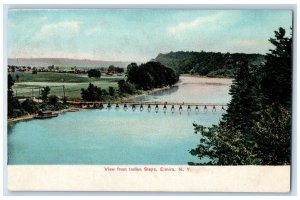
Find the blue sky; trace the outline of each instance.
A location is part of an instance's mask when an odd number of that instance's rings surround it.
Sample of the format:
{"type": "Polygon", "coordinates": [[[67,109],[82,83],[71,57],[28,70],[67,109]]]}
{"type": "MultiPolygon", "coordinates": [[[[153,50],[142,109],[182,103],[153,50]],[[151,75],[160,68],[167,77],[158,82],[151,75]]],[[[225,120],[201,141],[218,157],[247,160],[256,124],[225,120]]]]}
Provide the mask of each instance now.
{"type": "Polygon", "coordinates": [[[281,27],[285,28],[290,33],[289,28],[292,24],[292,12],[287,10],[169,10],[163,9],[159,10],[140,10],[136,9],[126,10],[103,10],[10,10],[8,15],[8,58],[17,58],[55,57],[89,59],[116,61],[130,61],[145,62],[155,57],[160,53],[166,53],[172,51],[201,51],[259,53],[265,54],[272,47],[267,40],[274,35],[273,31],[281,27]]]}

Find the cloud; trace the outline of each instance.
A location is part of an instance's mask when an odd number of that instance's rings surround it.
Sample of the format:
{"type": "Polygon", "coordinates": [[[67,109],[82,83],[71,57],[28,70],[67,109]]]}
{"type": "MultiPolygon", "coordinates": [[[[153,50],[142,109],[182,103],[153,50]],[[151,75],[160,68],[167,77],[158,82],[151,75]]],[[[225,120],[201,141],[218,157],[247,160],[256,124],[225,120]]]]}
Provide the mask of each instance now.
{"type": "Polygon", "coordinates": [[[223,13],[219,13],[214,15],[209,16],[199,17],[193,20],[194,21],[186,22],[181,22],[175,26],[170,27],[168,28],[168,32],[172,34],[176,34],[184,32],[191,30],[195,28],[197,28],[204,24],[213,22],[219,20],[223,15],[223,13]]]}
{"type": "Polygon", "coordinates": [[[54,36],[63,35],[67,35],[68,37],[77,34],[79,31],[81,22],[77,21],[65,21],[56,23],[48,24],[47,24],[41,27],[41,28],[35,35],[35,39],[40,40],[44,40],[54,36]]]}

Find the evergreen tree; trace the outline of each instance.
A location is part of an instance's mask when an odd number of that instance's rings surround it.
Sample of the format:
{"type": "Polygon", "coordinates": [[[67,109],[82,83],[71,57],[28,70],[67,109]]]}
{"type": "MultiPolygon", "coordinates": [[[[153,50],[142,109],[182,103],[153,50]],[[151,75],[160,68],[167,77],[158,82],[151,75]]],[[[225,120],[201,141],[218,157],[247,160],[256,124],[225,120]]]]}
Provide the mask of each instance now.
{"type": "Polygon", "coordinates": [[[292,36],[289,37],[285,35],[286,33],[283,28],[279,28],[279,30],[275,32],[275,37],[269,40],[275,47],[266,57],[266,63],[262,70],[262,78],[261,82],[263,95],[263,108],[260,112],[260,118],[254,126],[257,140],[256,153],[261,159],[262,164],[290,164],[291,134],[291,120],[292,78],[292,58],[291,54],[292,50],[292,36]]]}
{"type": "Polygon", "coordinates": [[[15,82],[10,74],[8,76],[8,89],[7,93],[8,103],[8,117],[14,117],[15,113],[14,115],[14,110],[16,109],[20,109],[20,104],[18,100],[14,97],[14,93],[12,88],[14,84],[14,82],[15,82]]]}
{"type": "Polygon", "coordinates": [[[285,37],[285,30],[281,28],[275,32],[275,37],[268,40],[276,46],[266,57],[266,64],[263,66],[249,66],[243,61],[238,67],[230,91],[232,98],[228,106],[227,113],[223,115],[222,119],[218,126],[214,125],[209,128],[194,123],[195,133],[200,133],[202,137],[198,146],[190,151],[191,154],[197,156],[201,159],[205,157],[209,158],[209,162],[204,164],[233,165],[260,164],[278,165],[278,164],[290,164],[291,113],[291,73],[292,69],[291,62],[291,49],[292,38],[285,37]]]}
{"type": "Polygon", "coordinates": [[[255,150],[255,152],[260,160],[260,164],[267,165],[276,165],[289,164],[291,157],[291,112],[280,105],[273,104],[260,112],[261,118],[256,124],[254,128],[256,135],[256,140],[257,144],[255,150]]]}
{"type": "Polygon", "coordinates": [[[200,133],[202,136],[198,147],[190,151],[192,155],[196,155],[200,158],[207,157],[211,158],[208,164],[231,165],[252,164],[257,162],[257,160],[253,154],[254,150],[253,150],[255,143],[255,135],[253,131],[253,128],[257,114],[260,108],[259,97],[260,94],[257,90],[255,82],[257,81],[254,67],[250,67],[246,61],[241,61],[237,68],[233,82],[230,91],[232,98],[228,106],[227,113],[224,114],[219,126],[214,126],[210,128],[207,128],[201,125],[194,124],[195,129],[195,133],[200,133]]]}
{"type": "Polygon", "coordinates": [[[280,27],[278,31],[275,31],[275,38],[268,39],[275,47],[275,49],[271,50],[266,57],[267,62],[264,66],[263,72],[262,83],[262,91],[264,95],[264,101],[265,105],[269,105],[273,103],[279,104],[289,109],[291,108],[292,83],[292,59],[291,55],[292,49],[292,37],[286,36],[286,31],[280,27]]]}

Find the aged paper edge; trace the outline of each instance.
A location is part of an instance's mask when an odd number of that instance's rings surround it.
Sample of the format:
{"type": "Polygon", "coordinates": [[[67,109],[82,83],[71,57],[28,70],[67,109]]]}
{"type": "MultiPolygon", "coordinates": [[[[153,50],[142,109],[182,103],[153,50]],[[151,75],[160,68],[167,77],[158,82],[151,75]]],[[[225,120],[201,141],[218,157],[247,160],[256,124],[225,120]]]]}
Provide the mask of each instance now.
{"type": "Polygon", "coordinates": [[[150,166],[137,165],[133,166],[129,165],[118,166],[114,165],[109,166],[99,165],[8,165],[8,189],[11,191],[147,191],[190,192],[278,192],[285,193],[290,191],[290,165],[282,166],[182,166],[148,165],[150,166]],[[128,168],[141,168],[143,171],[118,171],[117,168],[121,169],[128,168]],[[166,168],[173,168],[177,171],[160,171],[166,168]],[[108,168],[114,168],[116,171],[107,171],[108,168]],[[157,171],[146,171],[154,167],[157,171]]]}

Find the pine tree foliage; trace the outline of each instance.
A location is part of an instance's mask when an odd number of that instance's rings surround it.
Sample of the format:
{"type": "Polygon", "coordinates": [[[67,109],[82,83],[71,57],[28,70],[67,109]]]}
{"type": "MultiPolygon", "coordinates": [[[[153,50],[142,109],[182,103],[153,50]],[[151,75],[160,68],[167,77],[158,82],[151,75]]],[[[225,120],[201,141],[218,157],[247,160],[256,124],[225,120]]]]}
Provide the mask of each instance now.
{"type": "Polygon", "coordinates": [[[208,162],[199,164],[228,165],[251,165],[255,164],[270,165],[290,164],[291,120],[291,102],[292,82],[291,78],[292,66],[291,58],[292,42],[292,37],[285,37],[286,31],[282,28],[275,32],[275,37],[268,40],[276,47],[266,55],[266,61],[265,65],[254,66],[249,64],[245,61],[239,62],[230,91],[232,98],[228,106],[227,112],[223,116],[219,124],[208,128],[194,123],[194,129],[196,134],[200,134],[201,138],[198,146],[190,151],[192,155],[197,156],[201,159],[205,158],[209,158],[208,162]]]}

